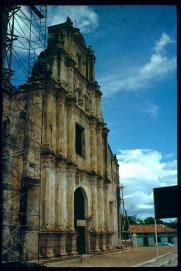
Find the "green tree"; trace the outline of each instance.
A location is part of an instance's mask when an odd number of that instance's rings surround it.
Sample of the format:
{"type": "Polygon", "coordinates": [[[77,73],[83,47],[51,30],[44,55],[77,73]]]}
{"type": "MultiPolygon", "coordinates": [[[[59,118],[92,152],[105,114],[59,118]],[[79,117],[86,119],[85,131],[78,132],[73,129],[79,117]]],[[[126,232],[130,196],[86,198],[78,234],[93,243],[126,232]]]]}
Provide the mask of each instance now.
{"type": "MultiPolygon", "coordinates": [[[[148,217],[144,219],[144,224],[154,224],[155,223],[155,219],[152,217],[148,217]]],[[[158,219],[156,221],[157,224],[164,224],[164,222],[162,220],[158,219]]]]}
{"type": "Polygon", "coordinates": [[[144,219],[144,224],[154,224],[155,222],[153,217],[148,217],[144,219]]]}
{"type": "Polygon", "coordinates": [[[143,220],[142,220],[138,218],[137,219],[137,215],[132,215],[134,216],[128,216],[129,225],[130,224],[134,225],[135,224],[139,224],[143,223],[143,220]]]}

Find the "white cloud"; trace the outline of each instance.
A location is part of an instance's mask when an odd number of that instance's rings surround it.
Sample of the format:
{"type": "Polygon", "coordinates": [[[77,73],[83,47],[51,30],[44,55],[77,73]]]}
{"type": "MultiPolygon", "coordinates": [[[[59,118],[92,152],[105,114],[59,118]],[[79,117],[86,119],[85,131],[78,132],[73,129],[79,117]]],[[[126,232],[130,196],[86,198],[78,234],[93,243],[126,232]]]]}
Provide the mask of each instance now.
{"type": "Polygon", "coordinates": [[[144,105],[140,106],[142,107],[137,108],[136,107],[137,111],[144,112],[150,115],[151,117],[151,118],[155,119],[157,117],[159,110],[159,106],[155,104],[153,104],[149,102],[145,102],[144,105]]]}
{"type": "Polygon", "coordinates": [[[124,185],[125,204],[127,211],[129,215],[137,214],[141,218],[148,216],[153,216],[154,212],[153,199],[153,188],[174,185],[177,183],[177,160],[162,161],[164,156],[159,152],[155,150],[147,149],[140,149],[124,150],[120,149],[117,156],[119,162],[120,170],[120,180],[124,185]]]}
{"type": "Polygon", "coordinates": [[[78,6],[80,5],[75,6],[71,5],[66,5],[68,6],[48,6],[48,15],[49,13],[48,20],[48,26],[62,23],[66,21],[67,17],[70,17],[74,25],[75,26],[79,28],[82,33],[90,32],[94,30],[98,25],[98,16],[92,8],[87,6],[78,6]]]}
{"type": "MultiPolygon", "coordinates": [[[[93,9],[87,6],[55,6],[48,5],[47,18],[47,26],[58,24],[65,22],[68,16],[72,19],[74,26],[79,27],[82,33],[93,31],[98,25],[98,17],[96,13],[95,13],[93,9]]],[[[21,6],[21,8],[15,15],[15,19],[14,34],[20,37],[13,43],[15,51],[18,53],[21,59],[23,55],[25,61],[27,62],[29,44],[28,40],[30,37],[30,12],[27,10],[29,6],[21,6]]],[[[31,52],[32,54],[31,59],[33,59],[33,55],[35,52],[35,57],[37,57],[43,49],[43,45],[42,36],[39,35],[39,21],[40,20],[36,21],[37,18],[35,14],[33,14],[33,18],[31,36],[31,52]]]]}
{"type": "MultiPolygon", "coordinates": [[[[31,32],[30,29],[30,17],[31,19],[30,8],[27,6],[21,6],[20,10],[15,13],[14,28],[14,33],[18,38],[13,43],[14,49],[20,58],[24,57],[24,60],[27,62],[23,64],[26,66],[27,65],[28,53],[29,45],[30,45],[31,60],[32,59],[38,56],[43,49],[43,46],[42,35],[40,35],[39,26],[40,28],[40,24],[39,17],[37,20],[37,16],[33,13],[31,28],[31,32]],[[31,43],[30,44],[28,43],[31,39],[31,43]]],[[[12,25],[12,18],[10,21],[12,25]]]]}
{"type": "Polygon", "coordinates": [[[158,53],[162,52],[164,48],[165,48],[167,44],[171,43],[175,43],[175,41],[170,38],[166,33],[162,33],[162,34],[159,40],[157,41],[155,46],[154,49],[155,52],[158,53]]]}
{"type": "Polygon", "coordinates": [[[134,67],[136,68],[131,67],[127,69],[126,73],[118,71],[120,69],[114,70],[113,74],[108,76],[108,78],[105,74],[102,78],[98,78],[104,95],[107,96],[119,91],[136,91],[141,89],[146,88],[154,84],[155,80],[159,80],[163,78],[167,75],[172,71],[176,69],[176,57],[168,57],[165,53],[166,46],[170,43],[176,43],[164,32],[159,39],[155,44],[152,55],[151,54],[150,58],[147,63],[140,67],[134,67]]]}
{"type": "Polygon", "coordinates": [[[140,73],[144,76],[149,78],[150,77],[158,76],[168,72],[168,71],[174,69],[172,68],[176,68],[176,59],[174,58],[168,59],[164,54],[165,50],[164,50],[166,46],[170,43],[175,43],[175,41],[171,40],[171,39],[167,34],[163,33],[162,34],[160,38],[156,43],[155,47],[154,48],[154,53],[151,55],[150,60],[149,62],[142,67],[140,69],[140,73]]]}

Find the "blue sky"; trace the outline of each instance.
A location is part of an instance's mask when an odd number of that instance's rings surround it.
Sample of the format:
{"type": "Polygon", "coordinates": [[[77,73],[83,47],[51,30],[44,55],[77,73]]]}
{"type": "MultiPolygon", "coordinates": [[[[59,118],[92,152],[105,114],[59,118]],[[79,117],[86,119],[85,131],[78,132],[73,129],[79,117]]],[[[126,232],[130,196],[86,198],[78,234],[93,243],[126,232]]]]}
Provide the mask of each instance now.
{"type": "Polygon", "coordinates": [[[61,23],[65,21],[67,16],[71,18],[74,24],[79,27],[88,45],[92,46],[96,57],[95,74],[96,79],[100,85],[102,93],[102,110],[104,119],[110,131],[108,140],[113,151],[117,155],[120,167],[120,181],[125,186],[124,191],[126,208],[129,215],[137,215],[141,218],[148,216],[153,216],[153,188],[177,184],[177,158],[176,93],[177,89],[176,70],[176,8],[172,6],[152,6],[118,5],[116,6],[48,6],[48,15],[47,26],[61,23]]]}

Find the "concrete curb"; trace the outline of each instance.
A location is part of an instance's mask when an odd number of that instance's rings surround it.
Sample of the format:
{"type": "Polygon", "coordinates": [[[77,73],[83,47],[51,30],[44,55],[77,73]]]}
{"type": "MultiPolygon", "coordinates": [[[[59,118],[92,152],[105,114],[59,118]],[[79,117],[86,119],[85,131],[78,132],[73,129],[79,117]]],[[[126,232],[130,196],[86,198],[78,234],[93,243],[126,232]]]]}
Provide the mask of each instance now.
{"type": "MultiPolygon", "coordinates": [[[[133,267],[140,267],[146,265],[144,264],[148,264],[154,262],[159,259],[162,258],[163,258],[171,254],[172,254],[176,253],[172,251],[170,252],[169,252],[165,254],[159,256],[155,258],[148,260],[136,265],[130,266],[133,267]]],[[[170,260],[165,263],[164,264],[164,265],[169,263],[171,260],[170,260]]]]}

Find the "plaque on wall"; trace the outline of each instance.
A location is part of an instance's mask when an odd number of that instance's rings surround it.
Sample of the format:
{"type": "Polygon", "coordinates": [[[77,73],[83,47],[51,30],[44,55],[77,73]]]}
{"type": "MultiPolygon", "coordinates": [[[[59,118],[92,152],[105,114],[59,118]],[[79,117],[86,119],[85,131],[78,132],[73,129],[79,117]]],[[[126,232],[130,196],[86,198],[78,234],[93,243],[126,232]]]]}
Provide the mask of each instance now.
{"type": "Polygon", "coordinates": [[[77,226],[86,226],[86,220],[77,220],[77,226]]]}

